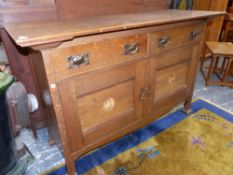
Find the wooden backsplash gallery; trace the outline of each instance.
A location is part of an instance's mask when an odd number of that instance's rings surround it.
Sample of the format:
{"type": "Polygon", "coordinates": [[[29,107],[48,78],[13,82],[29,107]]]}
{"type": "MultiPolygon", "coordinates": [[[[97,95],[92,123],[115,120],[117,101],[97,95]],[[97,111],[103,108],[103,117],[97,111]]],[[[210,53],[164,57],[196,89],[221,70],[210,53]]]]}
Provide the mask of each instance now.
{"type": "Polygon", "coordinates": [[[125,13],[133,13],[147,11],[153,11],[161,9],[168,9],[171,0],[16,0],[0,0],[0,23],[9,23],[29,21],[48,20],[62,19],[77,18],[89,16],[104,15],[108,14],[125,13]]]}
{"type": "Polygon", "coordinates": [[[130,13],[146,11],[152,11],[160,9],[168,9],[170,1],[171,0],[67,0],[60,0],[56,2],[59,10],[59,14],[61,18],[74,18],[88,16],[107,14],[126,13],[130,13]]]}

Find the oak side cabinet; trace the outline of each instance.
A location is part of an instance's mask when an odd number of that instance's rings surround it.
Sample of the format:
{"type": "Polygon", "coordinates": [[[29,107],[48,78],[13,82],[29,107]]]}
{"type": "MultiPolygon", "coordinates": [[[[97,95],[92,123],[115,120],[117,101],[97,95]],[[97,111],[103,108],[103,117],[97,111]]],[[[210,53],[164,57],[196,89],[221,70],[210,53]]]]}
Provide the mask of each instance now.
{"type": "Polygon", "coordinates": [[[58,145],[60,145],[65,157],[69,174],[75,174],[74,161],[83,154],[148,124],[167,112],[180,103],[184,102],[184,112],[190,112],[191,103],[198,61],[208,18],[225,14],[220,12],[194,11],[164,10],[154,12],[127,14],[120,14],[104,16],[98,16],[67,21],[45,22],[6,25],[5,27],[8,33],[19,46],[27,48],[29,58],[32,62],[39,86],[40,92],[45,104],[53,115],[50,120],[50,132],[58,145]]]}

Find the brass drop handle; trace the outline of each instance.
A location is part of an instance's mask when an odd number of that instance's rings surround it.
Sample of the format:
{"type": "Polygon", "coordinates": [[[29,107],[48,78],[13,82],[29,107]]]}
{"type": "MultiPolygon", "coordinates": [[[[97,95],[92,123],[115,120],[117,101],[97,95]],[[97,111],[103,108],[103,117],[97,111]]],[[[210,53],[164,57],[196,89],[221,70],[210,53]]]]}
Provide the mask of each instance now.
{"type": "Polygon", "coordinates": [[[83,53],[79,55],[74,55],[67,58],[66,58],[68,62],[68,68],[71,68],[69,69],[73,68],[78,67],[82,65],[86,65],[89,64],[89,54],[87,53],[83,53]]]}
{"type": "Polygon", "coordinates": [[[195,31],[191,32],[191,39],[194,40],[198,38],[199,36],[199,32],[198,31],[195,31]]]}
{"type": "Polygon", "coordinates": [[[138,52],[139,52],[139,43],[129,43],[125,45],[124,46],[124,55],[129,55],[134,54],[138,52]]]}
{"type": "Polygon", "coordinates": [[[171,38],[166,36],[159,38],[158,43],[158,47],[161,48],[165,47],[171,42],[171,38]]]}

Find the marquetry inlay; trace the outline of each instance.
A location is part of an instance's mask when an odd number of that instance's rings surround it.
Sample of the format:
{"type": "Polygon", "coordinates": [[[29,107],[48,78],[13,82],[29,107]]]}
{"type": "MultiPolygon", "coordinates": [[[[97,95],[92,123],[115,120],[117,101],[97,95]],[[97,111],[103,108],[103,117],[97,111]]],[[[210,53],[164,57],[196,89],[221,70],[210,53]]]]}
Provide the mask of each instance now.
{"type": "Polygon", "coordinates": [[[104,101],[103,105],[103,109],[104,111],[108,111],[112,110],[115,106],[115,100],[112,98],[108,98],[108,99],[104,101]]]}

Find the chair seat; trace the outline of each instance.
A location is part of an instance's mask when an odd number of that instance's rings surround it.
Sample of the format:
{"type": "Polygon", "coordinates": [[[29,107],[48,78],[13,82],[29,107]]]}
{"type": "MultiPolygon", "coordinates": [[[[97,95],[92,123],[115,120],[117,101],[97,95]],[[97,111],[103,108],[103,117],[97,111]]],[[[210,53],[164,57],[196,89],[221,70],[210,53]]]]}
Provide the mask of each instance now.
{"type": "Polygon", "coordinates": [[[206,42],[206,45],[210,52],[213,54],[221,56],[233,56],[233,44],[230,42],[213,42],[209,41],[211,42],[206,42]]]}

